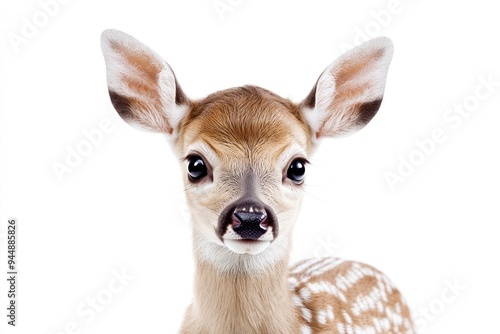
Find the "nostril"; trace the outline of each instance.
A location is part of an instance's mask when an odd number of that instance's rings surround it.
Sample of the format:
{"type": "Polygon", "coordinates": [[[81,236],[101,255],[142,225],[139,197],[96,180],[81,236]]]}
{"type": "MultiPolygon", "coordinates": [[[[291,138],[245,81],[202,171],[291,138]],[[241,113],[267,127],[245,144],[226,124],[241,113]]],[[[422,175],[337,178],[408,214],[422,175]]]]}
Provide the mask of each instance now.
{"type": "Polygon", "coordinates": [[[234,228],[232,229],[237,228],[241,225],[241,220],[237,217],[235,213],[233,213],[232,216],[231,224],[233,227],[234,228]]]}
{"type": "Polygon", "coordinates": [[[261,229],[266,230],[268,229],[269,225],[269,223],[267,221],[267,216],[266,219],[265,219],[261,222],[259,226],[260,226],[261,229]]]}

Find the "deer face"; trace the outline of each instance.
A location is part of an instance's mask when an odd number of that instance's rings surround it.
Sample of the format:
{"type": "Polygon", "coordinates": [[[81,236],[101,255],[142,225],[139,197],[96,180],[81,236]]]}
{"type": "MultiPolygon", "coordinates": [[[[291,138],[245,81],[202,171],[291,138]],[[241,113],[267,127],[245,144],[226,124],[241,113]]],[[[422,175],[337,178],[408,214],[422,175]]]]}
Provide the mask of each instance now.
{"type": "Polygon", "coordinates": [[[291,236],[291,231],[300,205],[309,155],[321,138],[337,136],[356,131],[366,125],[378,111],[383,95],[387,71],[392,55],[392,44],[388,39],[380,38],[366,43],[350,51],[326,68],[310,93],[299,105],[261,88],[248,86],[217,92],[199,101],[190,101],[182,91],[170,67],[153,51],[130,36],[114,30],[103,32],[102,47],[106,62],[108,85],[112,103],[122,118],[131,124],[167,135],[184,171],[185,192],[192,219],[197,252],[203,258],[219,263],[213,257],[255,256],[265,263],[286,255],[291,236]]]}
{"type": "Polygon", "coordinates": [[[186,118],[180,125],[179,135],[175,144],[179,156],[184,160],[181,167],[185,172],[185,190],[194,225],[211,241],[227,247],[234,252],[241,254],[256,254],[261,252],[282,235],[288,234],[299,208],[308,155],[312,146],[310,129],[305,122],[299,108],[291,102],[281,98],[270,92],[256,87],[242,87],[219,92],[193,104],[186,118]]]}

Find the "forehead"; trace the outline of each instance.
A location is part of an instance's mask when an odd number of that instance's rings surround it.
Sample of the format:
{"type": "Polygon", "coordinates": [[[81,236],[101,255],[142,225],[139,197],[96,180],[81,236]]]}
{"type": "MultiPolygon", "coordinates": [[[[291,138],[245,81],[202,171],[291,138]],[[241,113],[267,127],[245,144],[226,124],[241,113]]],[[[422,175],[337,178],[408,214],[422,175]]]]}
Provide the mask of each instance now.
{"type": "Polygon", "coordinates": [[[209,146],[221,158],[227,156],[245,158],[253,156],[278,156],[288,147],[292,144],[302,146],[305,152],[310,152],[310,129],[305,122],[298,106],[289,101],[261,88],[250,86],[245,86],[215,93],[194,104],[181,126],[179,137],[183,142],[181,145],[184,151],[194,143],[201,142],[209,146]]]}

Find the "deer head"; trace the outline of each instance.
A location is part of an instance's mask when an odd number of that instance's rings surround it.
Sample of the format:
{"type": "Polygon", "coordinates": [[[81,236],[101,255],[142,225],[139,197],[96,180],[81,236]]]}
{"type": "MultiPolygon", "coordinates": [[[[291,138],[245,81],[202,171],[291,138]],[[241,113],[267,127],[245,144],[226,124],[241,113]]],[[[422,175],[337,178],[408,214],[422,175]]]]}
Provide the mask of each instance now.
{"type": "Polygon", "coordinates": [[[364,127],[378,111],[383,97],[387,73],[393,51],[392,43],[386,38],[378,38],[365,43],[347,52],[327,67],[319,77],[312,90],[302,102],[295,103],[262,88],[247,86],[219,91],[199,100],[191,100],[184,94],[170,66],[155,52],[132,37],[116,30],[106,30],[102,36],[102,49],[105,57],[109,92],[113,105],[121,117],[128,123],[143,129],[162,133],[167,136],[183,170],[186,197],[192,220],[195,258],[213,265],[222,271],[260,271],[288,256],[292,231],[301,202],[308,159],[316,146],[324,137],[337,137],[352,133],[364,127]]]}

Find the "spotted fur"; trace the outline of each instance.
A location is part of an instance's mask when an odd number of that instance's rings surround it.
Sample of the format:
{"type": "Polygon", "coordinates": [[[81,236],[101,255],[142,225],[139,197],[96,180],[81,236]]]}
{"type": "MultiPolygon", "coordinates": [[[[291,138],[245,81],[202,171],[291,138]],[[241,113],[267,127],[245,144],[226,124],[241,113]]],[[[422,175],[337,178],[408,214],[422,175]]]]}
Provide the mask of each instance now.
{"type": "Polygon", "coordinates": [[[345,334],[349,333],[364,334],[388,333],[409,334],[413,333],[413,325],[408,307],[403,297],[390,280],[382,273],[370,266],[358,262],[346,261],[336,258],[314,258],[299,262],[291,268],[289,282],[295,304],[299,310],[302,321],[301,333],[332,333],[345,334]]]}

